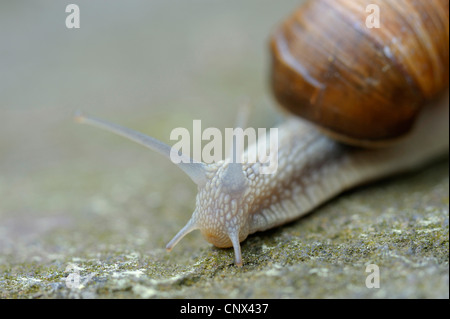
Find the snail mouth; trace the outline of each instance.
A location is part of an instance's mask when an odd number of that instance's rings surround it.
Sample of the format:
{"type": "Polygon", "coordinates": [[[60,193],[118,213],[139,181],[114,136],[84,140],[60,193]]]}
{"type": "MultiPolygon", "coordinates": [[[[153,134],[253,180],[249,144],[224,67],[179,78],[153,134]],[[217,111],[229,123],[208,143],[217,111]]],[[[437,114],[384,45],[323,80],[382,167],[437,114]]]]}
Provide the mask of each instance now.
{"type": "Polygon", "coordinates": [[[203,231],[202,230],[202,234],[207,241],[211,243],[215,246],[219,248],[228,248],[233,246],[231,241],[229,237],[225,234],[221,235],[222,236],[217,236],[217,234],[213,234],[207,230],[203,231]]]}

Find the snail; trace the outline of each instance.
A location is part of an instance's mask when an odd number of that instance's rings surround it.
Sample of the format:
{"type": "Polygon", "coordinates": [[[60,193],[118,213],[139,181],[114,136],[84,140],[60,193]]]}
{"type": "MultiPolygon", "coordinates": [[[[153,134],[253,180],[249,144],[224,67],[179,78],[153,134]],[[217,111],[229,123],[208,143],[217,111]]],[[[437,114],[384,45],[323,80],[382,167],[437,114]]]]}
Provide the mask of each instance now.
{"type": "MultiPolygon", "coordinates": [[[[289,114],[278,129],[278,170],[272,174],[259,174],[262,163],[241,162],[228,159],[210,164],[188,160],[177,164],[198,186],[195,211],[187,223],[166,246],[169,251],[187,234],[198,228],[206,240],[218,247],[233,247],[237,266],[243,265],[240,243],[253,233],[281,225],[301,217],[326,201],[352,187],[393,174],[416,168],[443,154],[448,154],[449,136],[448,77],[449,7],[448,0],[421,1],[397,0],[314,0],[307,2],[296,11],[273,33],[270,44],[272,55],[271,83],[276,100],[289,114]],[[381,28],[365,28],[366,6],[370,3],[379,5],[381,15],[381,28]]],[[[173,151],[171,147],[151,137],[103,120],[78,114],[75,121],[99,127],[133,140],[170,158],[173,151]]],[[[253,144],[241,155],[244,159],[256,149],[253,144]]]]}

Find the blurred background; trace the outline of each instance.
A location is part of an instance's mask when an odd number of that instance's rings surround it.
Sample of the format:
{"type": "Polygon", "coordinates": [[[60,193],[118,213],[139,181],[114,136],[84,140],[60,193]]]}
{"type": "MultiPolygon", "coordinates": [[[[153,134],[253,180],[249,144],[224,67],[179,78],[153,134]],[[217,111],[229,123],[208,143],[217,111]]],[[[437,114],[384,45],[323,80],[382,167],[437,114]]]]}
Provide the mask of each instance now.
{"type": "MultiPolygon", "coordinates": [[[[108,149],[121,142],[87,128],[74,125],[71,118],[75,110],[121,122],[167,141],[171,129],[177,126],[191,126],[192,119],[202,119],[210,125],[232,124],[236,110],[243,98],[249,97],[258,107],[255,116],[271,103],[267,85],[268,75],[268,37],[274,27],[299,1],[248,0],[244,1],[154,1],[80,1],[81,29],[67,29],[65,25],[67,2],[39,1],[3,1],[0,5],[1,66],[2,82],[0,88],[1,135],[0,139],[2,172],[8,176],[27,175],[48,170],[74,170],[77,165],[108,165],[109,161],[119,160],[114,156],[108,156],[108,149]]],[[[120,153],[133,152],[133,148],[120,143],[120,153]]],[[[124,157],[135,160],[138,155],[115,154],[127,162],[124,157]]]]}

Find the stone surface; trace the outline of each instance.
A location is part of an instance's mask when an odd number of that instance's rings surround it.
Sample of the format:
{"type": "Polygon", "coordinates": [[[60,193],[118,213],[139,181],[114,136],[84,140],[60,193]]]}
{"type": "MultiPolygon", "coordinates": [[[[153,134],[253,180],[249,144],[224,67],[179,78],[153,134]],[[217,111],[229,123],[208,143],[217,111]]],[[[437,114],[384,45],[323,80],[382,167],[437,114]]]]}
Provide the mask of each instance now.
{"type": "Polygon", "coordinates": [[[129,142],[88,127],[74,124],[71,116],[76,109],[132,127],[169,143],[169,132],[176,127],[192,127],[192,119],[202,119],[203,127],[215,126],[221,128],[232,125],[239,104],[248,97],[256,104],[250,125],[267,127],[274,124],[274,112],[267,87],[267,37],[274,26],[296,5],[296,1],[273,1],[265,0],[213,2],[204,1],[128,1],[126,6],[120,1],[96,2],[78,1],[81,11],[81,29],[72,31],[65,28],[65,5],[47,1],[0,2],[0,36],[6,43],[0,64],[3,75],[0,80],[0,298],[356,298],[449,298],[449,241],[449,200],[448,159],[440,160],[421,170],[355,189],[331,201],[304,218],[285,226],[250,236],[242,245],[245,267],[235,268],[232,249],[216,249],[203,240],[199,232],[190,233],[170,254],[165,251],[164,246],[188,220],[194,208],[196,188],[190,180],[163,158],[129,142]],[[380,273],[380,288],[368,289],[366,284],[368,264],[378,265],[380,273]]]}

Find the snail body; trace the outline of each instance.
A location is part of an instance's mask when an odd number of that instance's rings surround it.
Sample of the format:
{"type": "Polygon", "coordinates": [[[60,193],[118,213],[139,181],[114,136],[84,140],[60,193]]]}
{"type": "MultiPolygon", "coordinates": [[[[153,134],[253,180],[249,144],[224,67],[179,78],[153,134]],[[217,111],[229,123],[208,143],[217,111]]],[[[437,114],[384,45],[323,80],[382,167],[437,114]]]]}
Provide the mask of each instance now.
{"type": "MultiPolygon", "coordinates": [[[[327,94],[336,95],[329,87],[331,83],[313,88],[315,84],[326,83],[313,78],[311,71],[300,73],[298,80],[294,80],[294,71],[302,62],[296,65],[282,62],[281,58],[288,56],[288,61],[293,55],[286,55],[287,49],[280,55],[276,46],[273,55],[274,67],[272,81],[277,99],[289,110],[298,103],[300,109],[309,108],[316,109],[305,113],[318,114],[317,118],[306,115],[307,121],[290,115],[278,129],[278,168],[274,174],[260,174],[260,167],[269,164],[260,162],[253,163],[247,162],[248,155],[257,150],[257,145],[250,145],[239,164],[228,159],[210,164],[189,160],[177,164],[198,186],[195,211],[189,221],[166,246],[169,251],[189,232],[199,229],[206,240],[218,247],[234,247],[236,265],[243,265],[240,243],[250,234],[280,225],[298,218],[340,193],[357,185],[392,174],[415,168],[448,151],[449,139],[448,75],[435,75],[437,84],[445,83],[434,94],[417,97],[415,83],[410,91],[413,96],[399,109],[417,109],[424,100],[430,100],[408,136],[397,143],[383,148],[369,149],[351,146],[336,141],[326,134],[315,124],[317,119],[324,119],[326,115],[319,113],[330,107],[325,101],[333,100],[327,94]]],[[[325,120],[324,129],[346,141],[362,140],[364,145],[397,137],[409,130],[416,115],[408,116],[410,123],[398,129],[392,122],[382,129],[375,127],[376,135],[368,135],[357,128],[355,136],[348,134],[349,128],[357,124],[351,123],[343,130],[337,130],[325,120]],[[388,130],[393,125],[393,134],[378,134],[388,130]]],[[[100,119],[78,115],[75,120],[105,129],[133,140],[160,153],[169,158],[173,151],[171,147],[155,139],[100,119]]],[[[383,89],[386,85],[377,86],[372,83],[368,88],[362,88],[362,92],[350,97],[349,103],[354,103],[362,94],[383,89]]],[[[397,87],[384,98],[400,95],[391,105],[395,105],[411,94],[397,87]]],[[[286,25],[282,25],[282,30],[275,33],[272,48],[287,40],[286,25]]],[[[339,102],[346,110],[347,102],[340,95],[331,108],[337,107],[339,102]]],[[[437,55],[448,55],[448,24],[447,20],[447,48],[437,55]]],[[[315,6],[309,1],[301,15],[307,16],[308,7],[315,6]]],[[[332,1],[316,0],[317,4],[329,6],[332,1]]],[[[381,106],[375,113],[386,114],[385,106],[381,106]]],[[[340,0],[335,3],[351,5],[348,1],[340,0]]],[[[365,119],[361,122],[369,128],[370,121],[365,119]]],[[[400,74],[388,75],[400,79],[400,74]]],[[[364,3],[368,1],[354,1],[350,3],[364,3]]],[[[440,5],[446,1],[435,0],[440,5]]],[[[336,119],[336,112],[329,117],[336,119]]],[[[366,103],[368,99],[361,99],[361,103],[366,103]]],[[[303,115],[304,111],[292,113],[303,115]]],[[[336,120],[341,124],[345,118],[336,120]]],[[[402,82],[411,82],[407,77],[402,82]]],[[[448,21],[448,1],[446,11],[448,21]]],[[[371,107],[377,109],[375,102],[371,107]]],[[[343,84],[338,84],[338,91],[343,84]]]]}
{"type": "MultiPolygon", "coordinates": [[[[169,251],[188,233],[198,228],[207,241],[221,248],[234,247],[237,266],[242,264],[240,243],[253,233],[270,229],[301,217],[328,200],[348,189],[364,183],[391,175],[415,169],[448,152],[449,138],[449,122],[448,93],[434,104],[428,106],[427,110],[420,118],[413,132],[404,141],[385,148],[368,149],[354,147],[337,142],[306,121],[295,117],[289,117],[279,128],[278,168],[276,174],[258,174],[260,167],[267,164],[246,162],[246,155],[243,156],[242,164],[232,163],[228,160],[208,165],[206,182],[198,187],[195,210],[187,225],[166,245],[169,251]]],[[[247,152],[255,152],[257,148],[250,146],[247,152]]]]}

